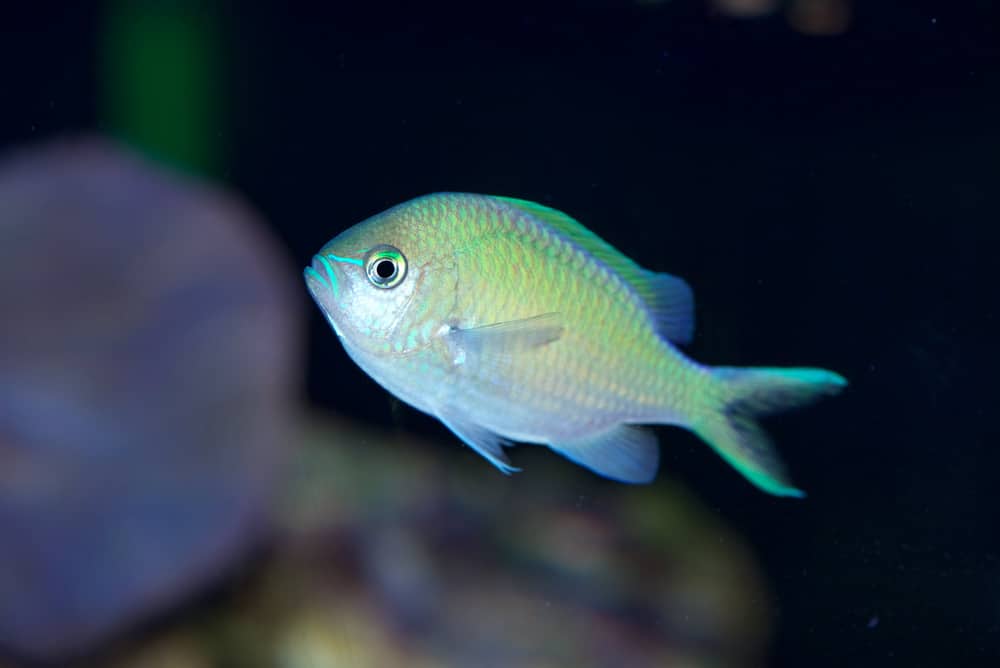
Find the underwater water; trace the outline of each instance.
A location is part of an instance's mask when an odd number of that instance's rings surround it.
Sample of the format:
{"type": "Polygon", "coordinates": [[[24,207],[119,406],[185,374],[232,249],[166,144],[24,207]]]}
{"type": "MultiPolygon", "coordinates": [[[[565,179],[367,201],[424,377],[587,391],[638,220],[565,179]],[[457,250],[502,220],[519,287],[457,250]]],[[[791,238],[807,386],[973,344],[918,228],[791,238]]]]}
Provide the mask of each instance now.
{"type": "MultiPolygon", "coordinates": [[[[106,1],[59,6],[17,5],[0,23],[0,513],[0,666],[184,667],[1000,666],[1000,461],[993,410],[997,309],[993,265],[1000,217],[1000,32],[989,2],[814,0],[591,0],[575,3],[421,4],[106,1]],[[708,366],[822,367],[845,377],[848,386],[811,406],[760,417],[798,497],[768,494],[739,457],[677,425],[648,426],[659,443],[657,476],[646,484],[625,484],[590,469],[622,470],[621,459],[588,457],[589,469],[544,446],[512,444],[499,453],[519,471],[506,475],[479,454],[499,452],[414,406],[455,380],[422,367],[407,398],[383,388],[333,330],[334,305],[316,291],[355,290],[341,270],[364,269],[366,255],[341,253],[322,284],[301,275],[324,245],[355,224],[417,196],[448,191],[519,198],[565,212],[645,270],[681,277],[693,292],[693,336],[676,350],[708,366]]],[[[580,317],[518,341],[540,346],[577,341],[581,351],[555,373],[525,363],[541,380],[533,404],[605,381],[626,393],[653,362],[608,364],[634,340],[593,314],[622,306],[575,287],[580,317]]],[[[526,301],[532,285],[573,281],[515,253],[504,263],[448,260],[445,268],[410,257],[406,272],[357,274],[363,281],[446,278],[480,325],[526,301]]],[[[454,230],[428,247],[448,259],[466,252],[450,245],[473,224],[457,215],[454,230]]],[[[498,360],[480,338],[478,345],[446,349],[455,361],[498,360]]],[[[686,332],[676,299],[659,311],[661,332],[686,332]]],[[[557,427],[584,424],[605,397],[588,396],[592,409],[558,414],[557,427]]],[[[635,273],[615,299],[656,300],[635,273]]]]}

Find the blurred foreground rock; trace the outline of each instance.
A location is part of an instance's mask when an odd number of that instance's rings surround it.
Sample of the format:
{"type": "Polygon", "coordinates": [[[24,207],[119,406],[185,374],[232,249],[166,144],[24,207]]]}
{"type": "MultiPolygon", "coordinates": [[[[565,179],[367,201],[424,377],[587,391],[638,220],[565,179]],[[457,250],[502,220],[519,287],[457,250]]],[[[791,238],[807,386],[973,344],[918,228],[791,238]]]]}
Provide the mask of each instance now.
{"type": "Polygon", "coordinates": [[[433,444],[409,438],[404,431],[363,429],[348,422],[328,421],[313,426],[283,512],[285,530],[275,553],[254,578],[235,587],[229,597],[195,620],[181,622],[112,662],[113,668],[150,668],[163,665],[236,666],[243,668],[541,668],[752,667],[765,665],[765,650],[770,631],[769,596],[750,553],[738,536],[663,479],[652,486],[636,487],[602,482],[539,448],[522,448],[517,457],[525,472],[504,477],[456,442],[433,444]]]}
{"type": "Polygon", "coordinates": [[[300,292],[293,282],[299,273],[288,265],[251,211],[232,198],[95,139],[53,143],[0,158],[0,651],[49,660],[91,647],[124,625],[168,607],[217,577],[268,530],[273,494],[287,445],[294,442],[295,394],[300,383],[300,292]]]}

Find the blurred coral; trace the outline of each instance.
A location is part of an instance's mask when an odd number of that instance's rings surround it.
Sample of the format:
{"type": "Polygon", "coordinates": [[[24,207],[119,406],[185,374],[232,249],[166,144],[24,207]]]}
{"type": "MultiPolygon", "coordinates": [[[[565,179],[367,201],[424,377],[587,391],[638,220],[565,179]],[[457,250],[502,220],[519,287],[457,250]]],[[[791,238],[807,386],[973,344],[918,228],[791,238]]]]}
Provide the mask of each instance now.
{"type": "MultiPolygon", "coordinates": [[[[477,461],[474,454],[441,456],[431,443],[327,419],[315,424],[299,457],[283,510],[284,526],[272,558],[211,617],[169,631],[171,654],[189,650],[192,638],[204,638],[201,657],[189,665],[237,665],[247,668],[320,668],[570,666],[761,666],[770,630],[768,594],[751,555],[739,537],[665,481],[652,487],[603,485],[595,492],[594,481],[539,449],[525,448],[526,473],[505,478],[477,461]]],[[[114,668],[145,668],[149,650],[120,658],[114,668]]]]}
{"type": "Polygon", "coordinates": [[[219,189],[193,182],[96,138],[26,148],[5,157],[0,168],[0,435],[0,646],[16,654],[52,659],[89,648],[129,622],[173,604],[218,576],[268,530],[271,500],[293,431],[300,370],[300,301],[289,266],[252,212],[219,189]]]}
{"type": "Polygon", "coordinates": [[[300,591],[330,596],[326,609],[345,606],[344,593],[372,613],[371,625],[390,628],[395,641],[421,657],[414,665],[479,666],[567,666],[758,665],[769,633],[765,589],[751,554],[738,537],[664,479],[654,486],[594,485],[595,481],[537,447],[520,448],[526,472],[513,477],[501,476],[469,457],[429,458],[430,445],[331,423],[329,428],[316,430],[304,450],[287,515],[291,522],[287,542],[315,566],[294,568],[300,591]],[[352,583],[334,587],[328,582],[343,577],[352,583]]]}

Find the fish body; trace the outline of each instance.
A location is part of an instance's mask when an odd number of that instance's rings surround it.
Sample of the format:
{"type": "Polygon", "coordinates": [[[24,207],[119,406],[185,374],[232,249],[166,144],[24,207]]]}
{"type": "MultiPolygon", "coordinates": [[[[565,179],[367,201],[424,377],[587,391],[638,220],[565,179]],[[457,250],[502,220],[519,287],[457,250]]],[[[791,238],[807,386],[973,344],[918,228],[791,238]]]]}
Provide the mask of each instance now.
{"type": "Polygon", "coordinates": [[[709,367],[693,361],[676,348],[693,337],[694,307],[691,289],[681,278],[645,270],[564,213],[526,200],[464,193],[436,193],[402,203],[344,231],[321,249],[305,272],[307,287],[353,360],[378,383],[405,402],[443,421],[456,435],[506,473],[515,471],[503,449],[514,442],[542,444],[603,476],[638,484],[655,478],[660,456],[654,433],[637,425],[670,424],[693,430],[758,487],[772,494],[801,497],[753,416],[794,406],[840,390],[846,383],[839,375],[822,369],[709,367]]]}

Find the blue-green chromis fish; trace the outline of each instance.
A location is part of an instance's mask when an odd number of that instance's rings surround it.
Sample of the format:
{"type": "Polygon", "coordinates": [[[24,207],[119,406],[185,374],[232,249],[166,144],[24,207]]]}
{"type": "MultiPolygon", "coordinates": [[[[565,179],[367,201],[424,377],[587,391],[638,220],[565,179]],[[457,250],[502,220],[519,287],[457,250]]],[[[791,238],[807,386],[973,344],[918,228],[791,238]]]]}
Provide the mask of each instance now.
{"type": "Polygon", "coordinates": [[[504,472],[515,471],[503,449],[514,442],[542,444],[603,476],[629,483],[651,482],[658,470],[659,450],[655,434],[639,424],[675,425],[694,431],[758,488],[775,495],[801,496],[754,417],[796,406],[841,390],[847,382],[835,372],[813,368],[741,368],[704,366],[683,355],[676,346],[691,341],[694,325],[692,292],[681,278],[645,270],[564,213],[529,201],[477,194],[437,193],[410,200],[352,226],[324,246],[305,270],[306,285],[351,358],[378,383],[405,402],[441,420],[458,437],[504,472]]]}

